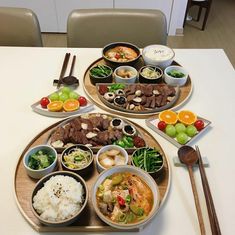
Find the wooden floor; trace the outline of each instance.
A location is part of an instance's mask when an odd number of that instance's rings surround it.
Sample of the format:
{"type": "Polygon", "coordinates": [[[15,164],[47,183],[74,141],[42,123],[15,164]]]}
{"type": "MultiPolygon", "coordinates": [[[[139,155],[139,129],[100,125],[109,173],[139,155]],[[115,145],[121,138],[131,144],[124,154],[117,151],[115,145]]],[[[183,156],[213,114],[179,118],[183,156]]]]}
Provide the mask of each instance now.
{"type": "MultiPolygon", "coordinates": [[[[212,6],[205,30],[203,31],[200,30],[201,22],[189,21],[186,23],[183,36],[168,36],[168,45],[173,48],[223,48],[234,67],[235,67],[235,0],[213,0],[212,6]]],[[[66,47],[67,45],[66,34],[47,34],[43,33],[43,42],[45,47],[66,47]]],[[[195,17],[197,9],[193,6],[189,14],[195,17]]]]}

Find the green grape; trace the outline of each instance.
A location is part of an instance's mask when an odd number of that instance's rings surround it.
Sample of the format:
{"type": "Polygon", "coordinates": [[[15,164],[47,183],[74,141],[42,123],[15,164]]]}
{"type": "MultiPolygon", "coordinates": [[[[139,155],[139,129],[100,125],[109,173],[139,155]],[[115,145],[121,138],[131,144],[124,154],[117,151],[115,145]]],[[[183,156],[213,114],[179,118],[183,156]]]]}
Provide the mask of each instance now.
{"type": "Polygon", "coordinates": [[[181,132],[177,134],[176,138],[177,142],[181,144],[185,144],[188,140],[188,137],[186,133],[182,132],[181,132]]]}
{"type": "Polygon", "coordinates": [[[58,101],[59,99],[59,94],[56,92],[55,92],[53,93],[49,96],[49,99],[52,101],[58,101]]]}
{"type": "Polygon", "coordinates": [[[193,125],[189,125],[188,127],[187,125],[186,132],[189,137],[192,137],[196,135],[197,131],[196,127],[193,125]]]}
{"type": "Polygon", "coordinates": [[[69,99],[69,98],[68,94],[64,93],[61,93],[59,96],[59,100],[64,102],[65,101],[68,99],[69,99]]]}
{"type": "Polygon", "coordinates": [[[169,124],[167,125],[165,130],[167,135],[171,137],[175,137],[176,135],[176,130],[174,125],[169,124]]]}
{"type": "Polygon", "coordinates": [[[72,99],[78,99],[79,98],[79,94],[77,92],[73,91],[72,90],[69,94],[69,98],[72,99]]]}
{"type": "Polygon", "coordinates": [[[185,125],[181,123],[177,123],[175,126],[177,134],[178,133],[185,132],[186,130],[186,129],[185,125]]]}
{"type": "Polygon", "coordinates": [[[72,90],[68,87],[63,87],[61,90],[61,92],[69,95],[69,94],[71,91],[72,90]]]}

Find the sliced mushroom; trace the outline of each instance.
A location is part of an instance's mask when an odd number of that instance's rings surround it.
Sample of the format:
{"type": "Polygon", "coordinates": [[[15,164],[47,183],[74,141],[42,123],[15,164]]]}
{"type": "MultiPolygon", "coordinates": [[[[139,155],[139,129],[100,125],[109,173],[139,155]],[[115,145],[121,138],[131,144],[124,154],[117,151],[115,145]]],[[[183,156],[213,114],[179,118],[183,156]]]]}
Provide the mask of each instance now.
{"type": "Polygon", "coordinates": [[[85,123],[81,123],[81,127],[83,130],[87,130],[88,126],[89,125],[85,123]]]}
{"type": "Polygon", "coordinates": [[[141,90],[136,90],[135,95],[137,96],[141,96],[142,93],[141,90]]]}
{"type": "Polygon", "coordinates": [[[97,134],[92,132],[90,132],[86,134],[86,136],[89,140],[90,139],[94,137],[98,135],[97,134]]]}
{"type": "Polygon", "coordinates": [[[135,102],[140,103],[142,100],[142,98],[138,97],[137,97],[132,100],[135,102]]]}
{"type": "Polygon", "coordinates": [[[159,95],[161,93],[157,90],[153,90],[153,94],[155,95],[159,95]]]}

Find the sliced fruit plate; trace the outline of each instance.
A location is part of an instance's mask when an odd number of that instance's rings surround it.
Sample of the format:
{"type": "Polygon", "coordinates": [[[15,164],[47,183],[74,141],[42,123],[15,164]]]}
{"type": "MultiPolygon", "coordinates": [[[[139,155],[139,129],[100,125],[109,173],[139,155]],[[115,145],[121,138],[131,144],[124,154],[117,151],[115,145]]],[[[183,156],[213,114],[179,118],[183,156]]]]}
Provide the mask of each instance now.
{"type": "Polygon", "coordinates": [[[175,87],[169,86],[165,84],[139,84],[117,83],[112,84],[108,83],[96,83],[97,92],[98,96],[103,103],[109,107],[113,109],[122,111],[130,113],[150,113],[159,112],[166,109],[172,107],[179,97],[180,91],[179,87],[175,87]]]}
{"type": "Polygon", "coordinates": [[[73,90],[68,87],[64,87],[59,90],[50,94],[50,95],[41,98],[41,100],[31,105],[31,108],[36,112],[42,115],[46,116],[64,118],[62,117],[67,117],[72,115],[84,113],[89,111],[93,109],[93,104],[84,97],[79,95],[76,91],[73,90]]]}
{"type": "Polygon", "coordinates": [[[165,110],[161,112],[156,116],[146,119],[146,125],[166,139],[176,146],[180,147],[184,145],[190,145],[192,141],[193,141],[199,136],[206,130],[208,129],[211,122],[208,120],[196,115],[196,114],[189,110],[182,110],[177,113],[171,110],[165,110]]]}
{"type": "Polygon", "coordinates": [[[46,143],[52,146],[56,149],[58,153],[62,152],[66,148],[73,145],[78,144],[82,144],[87,146],[91,148],[93,152],[96,152],[103,146],[112,144],[117,145],[126,149],[128,153],[133,152],[136,148],[145,147],[146,144],[143,138],[132,123],[125,119],[119,118],[114,118],[110,115],[95,113],[91,113],[70,117],[72,118],[67,119],[58,125],[51,133],[46,143]]]}

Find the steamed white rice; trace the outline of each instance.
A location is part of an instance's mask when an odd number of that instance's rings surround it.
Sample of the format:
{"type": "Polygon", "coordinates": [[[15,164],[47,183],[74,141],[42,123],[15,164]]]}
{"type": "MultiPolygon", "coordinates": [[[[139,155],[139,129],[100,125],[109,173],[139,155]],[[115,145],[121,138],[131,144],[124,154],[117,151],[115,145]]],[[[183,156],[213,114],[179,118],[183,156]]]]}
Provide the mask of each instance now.
{"type": "Polygon", "coordinates": [[[33,198],[33,206],[40,215],[40,217],[46,220],[51,221],[61,221],[71,217],[78,212],[81,208],[82,204],[84,200],[84,189],[81,183],[76,181],[74,178],[67,176],[60,175],[56,175],[51,177],[37,193],[33,198]]]}

